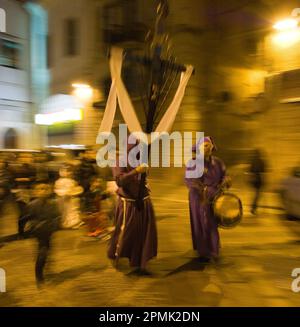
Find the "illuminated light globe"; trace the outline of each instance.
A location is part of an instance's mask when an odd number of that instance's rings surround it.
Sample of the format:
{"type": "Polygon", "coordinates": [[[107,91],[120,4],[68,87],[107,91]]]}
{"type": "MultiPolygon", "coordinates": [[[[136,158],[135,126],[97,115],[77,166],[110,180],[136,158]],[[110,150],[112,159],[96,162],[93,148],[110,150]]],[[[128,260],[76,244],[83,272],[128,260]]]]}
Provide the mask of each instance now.
{"type": "Polygon", "coordinates": [[[90,101],[93,96],[93,91],[92,87],[86,84],[77,83],[73,83],[72,86],[74,89],[73,93],[80,101],[84,103],[90,101]]]}
{"type": "Polygon", "coordinates": [[[278,31],[283,31],[295,29],[298,27],[298,20],[292,18],[288,18],[288,19],[281,20],[274,24],[273,27],[275,29],[278,31]]]}

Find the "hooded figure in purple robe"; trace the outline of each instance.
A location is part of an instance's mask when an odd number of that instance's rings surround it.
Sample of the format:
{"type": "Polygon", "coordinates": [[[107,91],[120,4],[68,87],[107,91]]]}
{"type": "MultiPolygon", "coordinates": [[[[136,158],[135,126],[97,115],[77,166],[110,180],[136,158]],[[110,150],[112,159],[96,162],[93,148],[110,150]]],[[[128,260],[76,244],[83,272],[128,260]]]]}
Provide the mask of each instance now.
{"type": "MultiPolygon", "coordinates": [[[[189,192],[189,203],[191,227],[193,246],[194,250],[197,250],[199,257],[205,261],[208,261],[212,258],[217,258],[219,254],[220,241],[219,238],[218,225],[213,213],[212,203],[220,188],[230,186],[230,180],[228,176],[226,176],[226,169],[222,160],[212,155],[212,152],[217,149],[211,137],[203,137],[193,147],[193,151],[196,155],[196,161],[201,152],[204,156],[204,170],[202,176],[198,178],[189,178],[187,174],[185,179],[189,192]]],[[[191,171],[198,168],[191,159],[187,166],[187,171],[191,171]]]]}
{"type": "MultiPolygon", "coordinates": [[[[154,212],[146,181],[141,186],[141,197],[142,205],[139,205],[140,186],[142,173],[147,173],[147,166],[143,164],[135,168],[130,165],[128,159],[123,154],[119,159],[115,168],[113,168],[113,174],[118,186],[117,193],[118,197],[115,214],[115,230],[111,239],[108,251],[108,257],[116,261],[122,257],[127,257],[132,267],[138,268],[138,271],[145,272],[146,265],[149,260],[157,255],[157,232],[154,212]]],[[[127,144],[127,155],[138,144],[127,144]]]]}

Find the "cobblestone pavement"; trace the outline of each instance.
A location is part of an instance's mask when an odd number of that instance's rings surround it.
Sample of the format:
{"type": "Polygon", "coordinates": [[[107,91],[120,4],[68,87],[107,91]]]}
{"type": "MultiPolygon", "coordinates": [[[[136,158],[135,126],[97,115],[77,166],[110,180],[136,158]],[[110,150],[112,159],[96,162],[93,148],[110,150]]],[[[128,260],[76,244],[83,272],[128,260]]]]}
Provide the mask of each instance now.
{"type": "MultiPolygon", "coordinates": [[[[87,237],[84,228],[78,230],[62,231],[56,233],[53,242],[53,249],[46,272],[47,284],[41,289],[37,289],[34,278],[34,260],[36,244],[34,239],[8,241],[0,249],[0,267],[5,268],[7,281],[7,293],[0,293],[0,306],[300,306],[300,293],[293,293],[291,289],[292,278],[291,273],[293,269],[300,266],[300,221],[287,221],[281,211],[263,207],[257,216],[253,217],[248,213],[249,193],[240,194],[245,201],[245,216],[243,222],[233,230],[221,230],[222,249],[220,261],[209,265],[202,265],[195,260],[196,255],[191,249],[191,243],[187,196],[184,186],[176,187],[169,185],[156,183],[152,188],[152,195],[157,217],[159,240],[159,256],[149,264],[149,269],[153,274],[145,277],[137,276],[131,273],[126,260],[122,261],[118,270],[114,269],[106,256],[107,241],[87,237]]],[[[12,208],[8,206],[0,222],[0,236],[16,233],[16,218],[12,208]]]]}

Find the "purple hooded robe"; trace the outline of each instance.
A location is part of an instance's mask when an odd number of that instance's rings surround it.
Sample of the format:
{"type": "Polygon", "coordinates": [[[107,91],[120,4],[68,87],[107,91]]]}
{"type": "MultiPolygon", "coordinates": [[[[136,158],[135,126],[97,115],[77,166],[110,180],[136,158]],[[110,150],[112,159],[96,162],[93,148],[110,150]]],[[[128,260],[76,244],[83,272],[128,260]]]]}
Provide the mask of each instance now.
{"type": "MultiPolygon", "coordinates": [[[[194,250],[197,250],[200,257],[207,257],[205,258],[217,257],[219,254],[220,241],[219,240],[218,224],[213,214],[212,206],[212,202],[219,189],[220,184],[222,183],[225,177],[226,171],[224,163],[218,158],[212,155],[208,160],[204,160],[204,170],[203,175],[199,178],[185,178],[186,184],[189,190],[189,203],[191,227],[193,246],[194,250]],[[205,191],[202,193],[197,189],[196,184],[205,188],[205,191]]],[[[193,166],[190,161],[187,166],[187,170],[195,170],[195,165],[193,166]]]]}
{"type": "Polygon", "coordinates": [[[145,182],[142,187],[143,203],[142,208],[138,208],[136,200],[138,199],[141,174],[136,174],[135,170],[128,165],[121,168],[117,159],[117,165],[113,170],[114,177],[118,186],[117,194],[119,195],[116,206],[115,217],[115,230],[111,239],[108,251],[108,258],[115,259],[122,257],[128,257],[132,267],[139,267],[144,269],[148,261],[157,255],[157,232],[154,212],[148,189],[145,182]]]}

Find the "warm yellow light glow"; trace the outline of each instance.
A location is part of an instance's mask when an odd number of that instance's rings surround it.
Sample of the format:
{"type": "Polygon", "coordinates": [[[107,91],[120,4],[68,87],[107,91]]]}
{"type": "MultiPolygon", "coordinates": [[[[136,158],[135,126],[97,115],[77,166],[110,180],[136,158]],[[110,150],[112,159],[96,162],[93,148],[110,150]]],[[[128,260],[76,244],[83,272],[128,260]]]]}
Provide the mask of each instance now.
{"type": "Polygon", "coordinates": [[[39,114],[35,115],[35,123],[39,125],[52,125],[56,123],[71,121],[75,121],[82,120],[82,111],[79,109],[65,109],[65,110],[58,112],[51,113],[47,114],[39,114]]]}
{"type": "Polygon", "coordinates": [[[72,87],[77,88],[83,88],[87,89],[91,88],[90,85],[86,84],[78,83],[74,83],[73,82],[72,87]]]}
{"type": "Polygon", "coordinates": [[[300,41],[300,30],[298,29],[293,30],[283,31],[278,33],[273,36],[273,42],[277,45],[283,48],[286,48],[291,46],[295,44],[300,41]]]}
{"type": "Polygon", "coordinates": [[[277,30],[278,31],[283,31],[292,30],[298,27],[298,22],[297,20],[292,18],[288,18],[288,19],[281,20],[277,22],[277,23],[273,25],[273,28],[277,30]]]}
{"type": "Polygon", "coordinates": [[[89,101],[92,97],[93,95],[93,91],[92,87],[87,84],[75,83],[73,83],[72,86],[74,89],[74,94],[77,98],[83,102],[89,101]]]}

